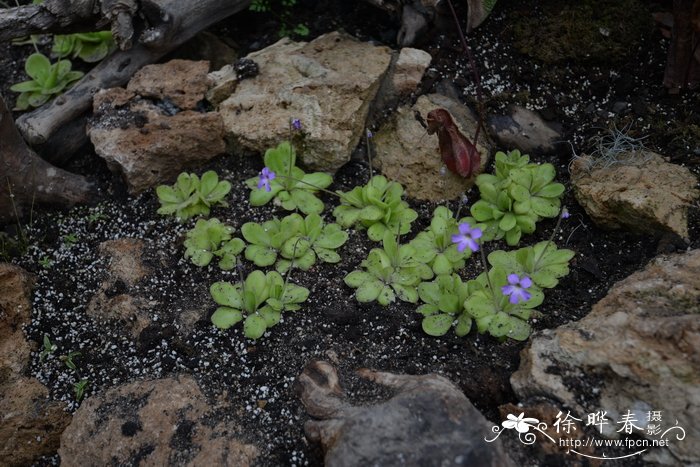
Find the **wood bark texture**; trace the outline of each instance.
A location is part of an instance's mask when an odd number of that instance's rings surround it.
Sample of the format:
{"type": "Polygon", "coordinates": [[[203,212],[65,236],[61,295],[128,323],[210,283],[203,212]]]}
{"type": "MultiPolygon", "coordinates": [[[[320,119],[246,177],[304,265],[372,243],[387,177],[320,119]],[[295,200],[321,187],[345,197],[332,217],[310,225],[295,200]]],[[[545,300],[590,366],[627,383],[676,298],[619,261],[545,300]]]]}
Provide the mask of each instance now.
{"type": "Polygon", "coordinates": [[[92,186],[84,177],[67,172],[50,164],[35,154],[26,144],[17,130],[10,111],[0,95],[0,222],[10,221],[25,214],[35,204],[47,204],[63,206],[86,202],[90,199],[93,192],[92,186]]]}
{"type": "Polygon", "coordinates": [[[700,0],[674,0],[673,9],[673,21],[672,36],[665,71],[663,84],[673,93],[685,88],[694,89],[700,86],[700,0]]]}

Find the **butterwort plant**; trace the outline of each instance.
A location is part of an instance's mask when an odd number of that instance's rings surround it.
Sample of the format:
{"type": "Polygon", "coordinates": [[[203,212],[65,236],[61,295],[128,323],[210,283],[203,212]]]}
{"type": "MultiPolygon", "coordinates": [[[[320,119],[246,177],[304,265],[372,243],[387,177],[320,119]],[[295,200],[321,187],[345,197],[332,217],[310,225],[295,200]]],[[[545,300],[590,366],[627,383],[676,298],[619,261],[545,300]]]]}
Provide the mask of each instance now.
{"type": "Polygon", "coordinates": [[[375,301],[384,306],[395,301],[398,296],[400,300],[415,304],[418,300],[417,286],[420,282],[433,277],[433,273],[429,266],[417,260],[414,247],[408,244],[400,245],[397,240],[397,236],[386,230],[382,244],[383,248],[372,249],[365,260],[361,264],[363,270],[357,270],[348,274],[344,280],[347,285],[356,289],[356,299],[360,302],[368,302],[375,301]]]}
{"type": "Polygon", "coordinates": [[[210,288],[211,296],[219,306],[211,317],[212,322],[218,329],[227,329],[242,321],[244,334],[247,338],[256,339],[262,337],[266,330],[278,324],[284,311],[292,311],[300,309],[302,303],[308,298],[309,290],[286,281],[279,273],[272,271],[266,274],[258,270],[254,270],[244,280],[236,284],[223,281],[214,283],[210,288]]]}
{"type": "Polygon", "coordinates": [[[216,218],[206,220],[198,219],[194,227],[187,233],[185,243],[185,257],[190,259],[193,264],[202,267],[207,266],[215,256],[219,258],[219,267],[223,270],[231,270],[237,265],[237,256],[243,251],[245,244],[241,239],[231,237],[235,229],[222,223],[216,218]]]}
{"type": "Polygon", "coordinates": [[[556,174],[553,164],[534,164],[529,162],[529,156],[520,154],[518,150],[508,153],[498,152],[495,157],[496,174],[481,174],[475,180],[480,192],[480,200],[472,205],[471,213],[476,222],[484,223],[486,227],[484,234],[486,240],[505,238],[507,245],[518,245],[522,235],[534,232],[537,222],[543,218],[556,217],[560,210],[560,200],[565,188],[561,183],[553,182],[556,174]]]}
{"type": "Polygon", "coordinates": [[[206,171],[200,179],[195,173],[180,173],[174,186],[161,185],[155,189],[161,205],[157,212],[162,215],[175,214],[178,219],[182,221],[199,215],[208,216],[212,206],[229,206],[223,198],[230,192],[231,184],[227,181],[220,181],[215,171],[206,171]]]}
{"type": "MultiPolygon", "coordinates": [[[[315,196],[316,192],[324,190],[332,183],[332,178],[329,174],[318,172],[308,174],[296,166],[296,152],[292,144],[288,141],[284,141],[276,147],[267,150],[264,157],[265,166],[259,176],[251,178],[246,181],[247,186],[252,189],[250,196],[250,203],[254,206],[262,206],[273,200],[276,204],[289,211],[299,210],[305,214],[315,213],[320,214],[324,208],[323,202],[315,196]]],[[[294,127],[294,119],[291,126],[294,127]]]]}
{"type": "MultiPolygon", "coordinates": [[[[471,235],[472,232],[466,223],[459,223],[450,210],[443,206],[438,206],[434,211],[430,226],[424,231],[419,233],[410,243],[416,251],[416,259],[430,266],[435,275],[449,274],[464,267],[465,262],[478,247],[471,235]],[[457,243],[452,240],[459,237],[457,243]],[[469,249],[469,244],[474,247],[469,249]]],[[[474,232],[478,241],[480,233],[474,232]]]]}
{"type": "Polygon", "coordinates": [[[11,86],[10,90],[20,93],[15,104],[15,110],[26,110],[32,107],[39,107],[55,96],[61,93],[75,81],[83,76],[82,72],[72,70],[72,63],[68,60],[60,60],[53,64],[46,56],[40,53],[34,53],[28,57],[25,63],[25,72],[31,79],[11,86]]]}
{"type": "Polygon", "coordinates": [[[404,189],[399,183],[387,180],[384,176],[378,175],[371,178],[366,185],[357,187],[348,192],[339,192],[341,203],[333,212],[337,223],[346,228],[355,226],[367,229],[368,237],[374,241],[382,241],[388,231],[394,236],[397,232],[402,235],[409,232],[413,221],[418,217],[418,213],[409,207],[407,202],[403,200],[404,189]]]}
{"type": "Polygon", "coordinates": [[[458,336],[467,334],[475,322],[477,331],[503,339],[526,340],[532,331],[528,320],[539,312],[535,309],[544,301],[543,288],[554,287],[559,279],[568,273],[568,263],[575,253],[569,250],[559,250],[552,241],[563,219],[569,216],[564,208],[550,240],[512,252],[495,251],[488,255],[488,262],[481,244],[483,237],[480,227],[462,221],[459,226],[459,233],[452,236],[452,240],[458,249],[481,251],[483,265],[491,264],[491,268],[486,270],[475,279],[464,284],[458,276],[440,276],[433,282],[420,284],[418,288],[419,295],[424,304],[417,310],[424,315],[422,326],[425,332],[435,336],[444,335],[453,325],[458,336]]]}

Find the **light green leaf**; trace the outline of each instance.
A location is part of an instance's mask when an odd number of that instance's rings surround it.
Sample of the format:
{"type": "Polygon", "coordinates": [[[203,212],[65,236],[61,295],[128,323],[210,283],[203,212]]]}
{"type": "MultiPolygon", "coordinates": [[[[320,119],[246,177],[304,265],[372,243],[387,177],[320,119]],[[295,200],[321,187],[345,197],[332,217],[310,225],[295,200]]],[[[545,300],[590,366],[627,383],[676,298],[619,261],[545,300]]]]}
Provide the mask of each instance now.
{"type": "Polygon", "coordinates": [[[245,319],[244,324],[244,334],[247,338],[254,339],[254,340],[260,338],[264,333],[267,328],[267,324],[265,319],[258,314],[251,314],[245,319]]]}
{"type": "Polygon", "coordinates": [[[242,314],[240,310],[226,307],[219,307],[214,313],[211,318],[212,323],[219,329],[227,329],[236,324],[242,320],[242,314]]]}
{"type": "MultiPolygon", "coordinates": [[[[370,302],[377,299],[384,288],[384,284],[379,281],[375,279],[371,279],[363,282],[358,286],[356,293],[356,297],[359,302],[370,302]]],[[[347,277],[346,282],[347,284],[347,277]]]]}
{"type": "Polygon", "coordinates": [[[429,335],[437,337],[445,335],[452,325],[454,318],[447,314],[441,313],[428,316],[422,319],[422,329],[429,335]]]}

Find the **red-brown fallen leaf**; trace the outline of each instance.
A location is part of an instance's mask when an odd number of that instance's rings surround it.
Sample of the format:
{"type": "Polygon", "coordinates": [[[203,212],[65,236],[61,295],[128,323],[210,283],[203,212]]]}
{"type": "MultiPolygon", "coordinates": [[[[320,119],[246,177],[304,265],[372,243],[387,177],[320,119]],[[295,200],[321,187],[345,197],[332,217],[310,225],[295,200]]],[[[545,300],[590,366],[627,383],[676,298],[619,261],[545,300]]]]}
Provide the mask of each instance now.
{"type": "Polygon", "coordinates": [[[427,116],[427,130],[428,134],[433,134],[437,132],[440,152],[443,161],[449,170],[461,176],[466,178],[474,174],[480,167],[480,155],[475,145],[459,131],[447,110],[438,108],[429,112],[427,116]]]}

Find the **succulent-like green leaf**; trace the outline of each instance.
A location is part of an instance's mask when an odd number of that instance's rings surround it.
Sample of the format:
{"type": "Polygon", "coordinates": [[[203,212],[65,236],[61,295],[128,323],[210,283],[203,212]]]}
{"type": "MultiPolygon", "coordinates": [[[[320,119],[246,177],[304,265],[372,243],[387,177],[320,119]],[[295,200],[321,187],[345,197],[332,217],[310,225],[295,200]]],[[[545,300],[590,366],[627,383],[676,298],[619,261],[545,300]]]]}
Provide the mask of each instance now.
{"type": "Polygon", "coordinates": [[[227,307],[219,307],[214,313],[211,318],[212,323],[219,329],[227,329],[241,321],[243,317],[241,310],[227,307]]]}
{"type": "Polygon", "coordinates": [[[446,334],[452,325],[454,319],[451,315],[442,313],[426,316],[422,321],[422,329],[429,335],[438,337],[446,334]]]}
{"type": "Polygon", "coordinates": [[[258,314],[252,314],[247,316],[244,322],[244,334],[247,338],[255,340],[262,337],[267,328],[267,323],[265,319],[258,314]]]}
{"type": "Polygon", "coordinates": [[[373,278],[363,282],[358,286],[356,293],[356,297],[359,302],[369,302],[377,299],[384,288],[384,284],[378,280],[373,278]]]}
{"type": "Polygon", "coordinates": [[[240,287],[235,286],[227,282],[216,282],[210,286],[210,292],[215,302],[220,305],[235,309],[243,309],[243,301],[240,289],[240,287]]]}

